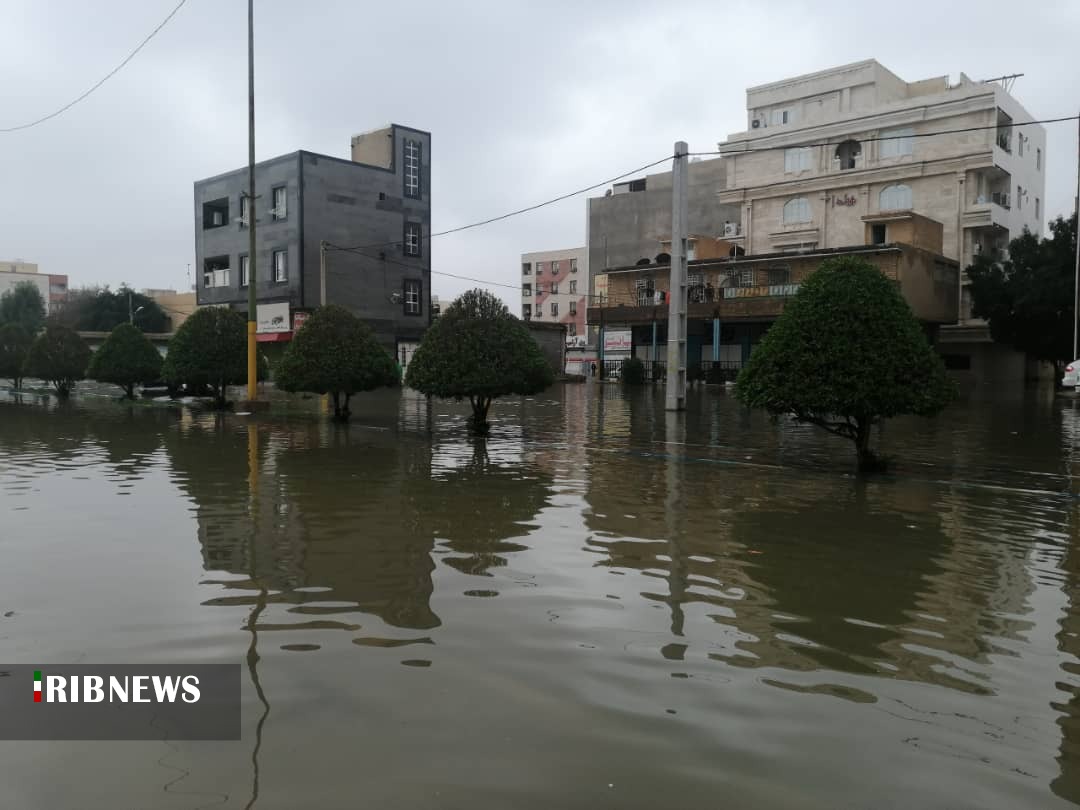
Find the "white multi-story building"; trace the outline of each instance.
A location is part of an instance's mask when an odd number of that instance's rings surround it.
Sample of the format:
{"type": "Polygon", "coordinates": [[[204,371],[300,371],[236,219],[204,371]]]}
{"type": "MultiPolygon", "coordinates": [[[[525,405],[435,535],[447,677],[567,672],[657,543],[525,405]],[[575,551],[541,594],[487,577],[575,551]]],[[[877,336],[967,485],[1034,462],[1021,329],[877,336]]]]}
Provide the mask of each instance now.
{"type": "Polygon", "coordinates": [[[526,320],[565,324],[568,341],[576,345],[577,339],[586,337],[585,322],[589,291],[588,251],[585,247],[528,253],[521,254],[522,317],[526,320]]]}
{"type": "MultiPolygon", "coordinates": [[[[872,59],[751,88],[747,92],[747,130],[729,135],[719,146],[727,163],[720,201],[741,206],[741,227],[727,236],[751,254],[864,244],[867,223],[874,240],[886,241],[888,221],[912,211],[942,223],[945,255],[968,266],[977,252],[1003,248],[1026,228],[1038,234],[1044,230],[1046,147],[1044,128],[1005,90],[1006,81],[974,81],[962,74],[955,84],[945,76],[907,83],[872,59]]],[[[970,296],[962,288],[958,318],[961,325],[970,319],[970,296]]],[[[976,328],[966,336],[979,343],[990,339],[976,328]]]]}

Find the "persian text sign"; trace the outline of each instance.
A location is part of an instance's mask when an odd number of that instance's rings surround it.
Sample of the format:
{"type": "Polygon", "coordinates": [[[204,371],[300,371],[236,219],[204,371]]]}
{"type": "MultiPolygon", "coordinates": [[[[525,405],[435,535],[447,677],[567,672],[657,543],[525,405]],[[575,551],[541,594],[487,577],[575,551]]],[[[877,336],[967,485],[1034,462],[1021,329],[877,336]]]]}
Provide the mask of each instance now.
{"type": "Polygon", "coordinates": [[[632,345],[631,330],[605,330],[603,347],[605,352],[630,352],[632,345]]]}
{"type": "Polygon", "coordinates": [[[785,284],[783,285],[772,285],[768,286],[723,288],[724,298],[765,297],[793,296],[798,292],[799,284],[785,284]]]}
{"type": "Polygon", "coordinates": [[[288,301],[283,303],[258,304],[256,308],[257,332],[265,334],[290,331],[289,307],[288,301]]]}
{"type": "Polygon", "coordinates": [[[236,664],[200,665],[34,665],[0,665],[0,740],[240,740],[240,666],[236,664]]]}

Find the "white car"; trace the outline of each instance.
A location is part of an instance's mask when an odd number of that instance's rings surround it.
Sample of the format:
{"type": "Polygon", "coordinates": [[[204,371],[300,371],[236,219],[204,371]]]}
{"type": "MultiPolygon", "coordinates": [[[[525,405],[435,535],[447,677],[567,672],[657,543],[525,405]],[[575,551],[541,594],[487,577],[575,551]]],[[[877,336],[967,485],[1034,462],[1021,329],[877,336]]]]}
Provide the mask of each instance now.
{"type": "Polygon", "coordinates": [[[1076,359],[1067,365],[1061,383],[1063,387],[1070,388],[1080,387],[1080,359],[1076,359]]]}

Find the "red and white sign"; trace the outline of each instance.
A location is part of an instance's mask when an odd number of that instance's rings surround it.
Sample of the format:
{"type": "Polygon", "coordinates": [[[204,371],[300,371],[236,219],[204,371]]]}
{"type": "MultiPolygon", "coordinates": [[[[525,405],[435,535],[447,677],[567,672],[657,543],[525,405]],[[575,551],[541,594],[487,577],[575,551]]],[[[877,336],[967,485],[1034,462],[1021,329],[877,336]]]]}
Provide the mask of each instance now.
{"type": "Polygon", "coordinates": [[[616,352],[630,352],[632,345],[631,330],[604,330],[604,344],[603,348],[605,353],[616,352]]]}
{"type": "Polygon", "coordinates": [[[304,324],[308,318],[310,313],[302,311],[294,311],[292,321],[292,331],[295,332],[299,330],[304,324]]]}

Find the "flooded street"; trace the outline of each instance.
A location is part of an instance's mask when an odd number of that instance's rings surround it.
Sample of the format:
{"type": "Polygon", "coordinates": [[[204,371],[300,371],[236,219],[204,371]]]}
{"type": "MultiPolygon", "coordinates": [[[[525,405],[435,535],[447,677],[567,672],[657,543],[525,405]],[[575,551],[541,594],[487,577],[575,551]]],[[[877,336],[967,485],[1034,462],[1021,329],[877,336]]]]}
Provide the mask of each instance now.
{"type": "Polygon", "coordinates": [[[722,387],[692,390],[685,415],[665,414],[662,391],[591,384],[558,386],[538,398],[495,403],[492,438],[472,441],[465,432],[466,408],[395,391],[357,396],[352,426],[338,427],[309,414],[245,417],[84,398],[65,408],[0,393],[0,646],[3,663],[241,663],[244,669],[243,742],[0,742],[0,805],[15,808],[302,808],[1056,807],[1080,801],[1080,543],[1078,532],[1080,402],[1041,393],[961,401],[935,421],[899,420],[886,426],[880,446],[898,459],[890,474],[857,482],[850,443],[743,410],[722,387]]]}

